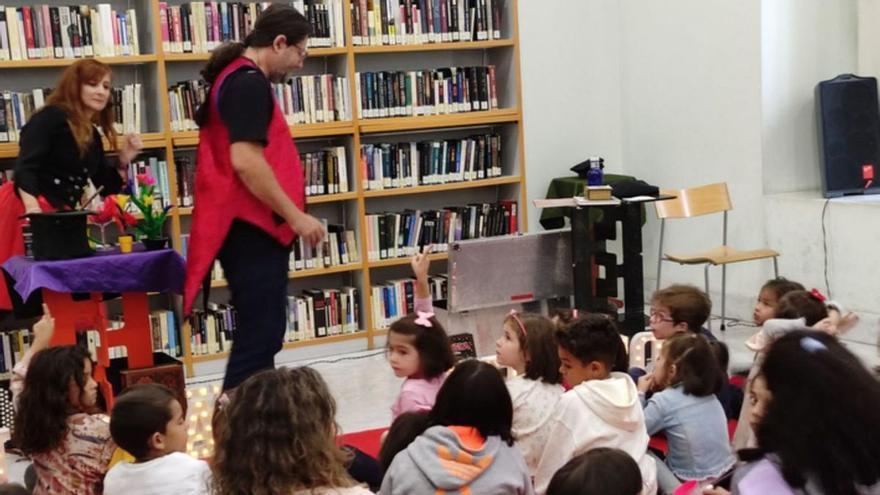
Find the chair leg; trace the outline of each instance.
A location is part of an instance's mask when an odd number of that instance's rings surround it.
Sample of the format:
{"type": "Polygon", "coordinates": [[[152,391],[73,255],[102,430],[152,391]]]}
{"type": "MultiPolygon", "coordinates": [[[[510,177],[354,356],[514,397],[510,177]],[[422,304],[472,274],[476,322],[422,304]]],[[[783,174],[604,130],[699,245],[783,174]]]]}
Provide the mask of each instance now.
{"type": "MultiPolygon", "coordinates": [[[[708,263],[704,265],[705,292],[708,297],[709,294],[709,269],[710,265],[708,263]]],[[[711,315],[711,311],[708,319],[707,323],[709,331],[711,332],[712,328],[711,315]]]]}
{"type": "Polygon", "coordinates": [[[774,274],[774,278],[779,278],[778,261],[778,257],[773,256],[775,257],[772,258],[773,262],[774,274]]]}
{"type": "Polygon", "coordinates": [[[722,287],[721,316],[721,320],[720,329],[723,333],[726,329],[726,267],[725,263],[722,267],[722,287]]]}
{"type": "Polygon", "coordinates": [[[659,244],[658,255],[657,270],[656,285],[656,290],[660,289],[661,280],[661,276],[663,257],[663,250],[665,227],[665,219],[661,219],[660,230],[659,244]]]}

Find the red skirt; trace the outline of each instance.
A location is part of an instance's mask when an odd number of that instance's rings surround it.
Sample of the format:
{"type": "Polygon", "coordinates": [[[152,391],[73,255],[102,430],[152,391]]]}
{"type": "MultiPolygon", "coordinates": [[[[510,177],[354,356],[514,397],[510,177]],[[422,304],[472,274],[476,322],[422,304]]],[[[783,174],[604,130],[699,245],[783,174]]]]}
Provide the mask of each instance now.
{"type": "MultiPolygon", "coordinates": [[[[0,266],[12,257],[24,254],[24,243],[22,231],[22,221],[19,217],[25,213],[24,205],[16,193],[12,182],[8,182],[0,187],[0,266]]],[[[12,304],[6,283],[0,278],[0,310],[12,310],[12,304]]]]}

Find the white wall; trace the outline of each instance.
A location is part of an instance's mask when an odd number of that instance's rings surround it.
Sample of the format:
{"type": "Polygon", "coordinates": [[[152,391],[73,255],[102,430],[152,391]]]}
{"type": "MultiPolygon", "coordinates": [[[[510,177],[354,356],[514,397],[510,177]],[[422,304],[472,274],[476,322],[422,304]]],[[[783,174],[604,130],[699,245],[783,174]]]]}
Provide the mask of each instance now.
{"type": "Polygon", "coordinates": [[[880,28],[880,1],[874,0],[858,0],[858,75],[880,77],[880,28]]]}
{"type": "MultiPolygon", "coordinates": [[[[660,186],[681,188],[722,181],[728,182],[735,209],[730,219],[729,234],[731,243],[748,249],[764,244],[762,195],[761,136],[761,33],[759,0],[679,0],[659,2],[623,0],[621,12],[622,134],[625,172],[660,186]]],[[[721,242],[721,217],[668,222],[666,251],[687,253],[709,248],[721,242]]],[[[772,273],[769,262],[731,267],[728,271],[728,303],[739,297],[744,301],[753,299],[756,287],[772,273]]],[[[659,225],[649,207],[649,222],[644,232],[646,287],[654,287],[659,225]]],[[[663,284],[682,282],[703,285],[702,268],[664,264],[663,284]]],[[[720,295],[721,271],[712,271],[712,291],[720,295]]],[[[720,297],[713,296],[720,311],[720,297]]]]}
{"type": "MultiPolygon", "coordinates": [[[[667,0],[661,3],[638,0],[557,0],[549,10],[544,2],[520,0],[520,31],[526,140],[527,180],[530,199],[543,196],[550,178],[567,173],[567,168],[589,154],[604,154],[614,171],[622,171],[664,187],[685,187],[725,180],[729,184],[734,205],[730,226],[730,243],[741,248],[781,247],[780,236],[768,231],[775,224],[768,222],[765,195],[819,187],[817,140],[813,95],[816,82],[846,72],[880,76],[880,0],[667,0]]],[[[757,287],[773,273],[769,261],[730,267],[728,274],[728,305],[735,316],[749,318],[757,287]]],[[[694,251],[720,241],[720,219],[697,220],[669,225],[667,251],[694,251]]],[[[646,288],[654,287],[659,227],[650,207],[644,237],[646,288]]],[[[662,283],[685,282],[702,285],[702,270],[665,263],[662,283]]],[[[780,267],[802,266],[799,254],[788,245],[780,267]]],[[[720,273],[713,272],[713,299],[719,301],[720,273]]],[[[538,212],[529,211],[531,230],[538,230],[538,212]]],[[[808,216],[787,211],[784,218],[803,219],[808,216]]]]}
{"type": "Polygon", "coordinates": [[[553,0],[553,8],[548,8],[549,2],[534,0],[519,0],[519,27],[523,106],[525,125],[525,158],[527,166],[528,219],[531,232],[540,230],[539,220],[540,212],[532,206],[531,200],[544,197],[551,178],[573,174],[568,169],[591,155],[605,157],[609,172],[620,171],[622,159],[620,131],[619,26],[619,9],[617,0],[553,0]]]}
{"type": "MultiPolygon", "coordinates": [[[[814,89],[819,81],[831,79],[841,73],[856,73],[857,45],[857,4],[850,0],[771,0],[762,3],[762,79],[764,192],[769,194],[821,188],[819,144],[814,89]]],[[[880,6],[880,2],[872,1],[874,5],[880,6]]]]}

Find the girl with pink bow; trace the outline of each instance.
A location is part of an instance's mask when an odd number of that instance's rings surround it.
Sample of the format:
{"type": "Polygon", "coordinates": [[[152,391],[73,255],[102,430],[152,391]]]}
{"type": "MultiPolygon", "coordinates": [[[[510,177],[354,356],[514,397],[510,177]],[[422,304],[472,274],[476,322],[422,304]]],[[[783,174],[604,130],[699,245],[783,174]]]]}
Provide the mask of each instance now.
{"type": "Polygon", "coordinates": [[[429,248],[426,252],[414,255],[411,262],[416,279],[415,312],[399,319],[392,324],[388,332],[387,355],[389,363],[396,376],[406,378],[401,387],[400,393],[392,407],[392,421],[402,413],[412,411],[429,411],[433,406],[438,392],[444,380],[446,371],[454,365],[453,353],[445,331],[433,313],[428,283],[428,270],[430,262],[428,256],[429,248]]]}

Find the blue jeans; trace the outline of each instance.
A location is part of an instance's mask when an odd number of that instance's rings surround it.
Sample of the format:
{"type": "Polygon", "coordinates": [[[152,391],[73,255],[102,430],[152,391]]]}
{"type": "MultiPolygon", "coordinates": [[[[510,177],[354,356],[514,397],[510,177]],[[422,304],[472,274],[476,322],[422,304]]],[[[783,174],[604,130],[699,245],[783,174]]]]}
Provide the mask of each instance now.
{"type": "Polygon", "coordinates": [[[275,368],[274,355],[282,349],[287,323],[287,296],[289,248],[280,244],[266,232],[248,223],[235,220],[218,255],[231,295],[231,303],[237,311],[237,326],[233,335],[233,344],[227,366],[222,390],[233,389],[250,376],[262,370],[275,368]]]}

